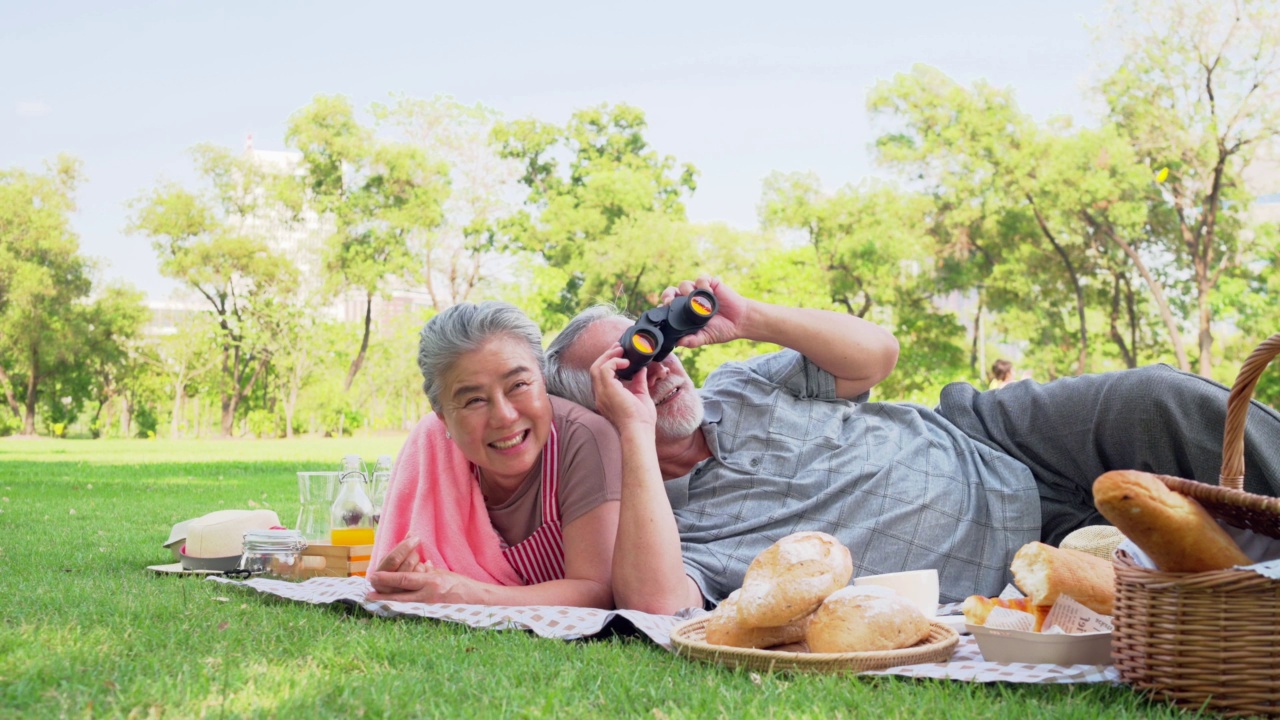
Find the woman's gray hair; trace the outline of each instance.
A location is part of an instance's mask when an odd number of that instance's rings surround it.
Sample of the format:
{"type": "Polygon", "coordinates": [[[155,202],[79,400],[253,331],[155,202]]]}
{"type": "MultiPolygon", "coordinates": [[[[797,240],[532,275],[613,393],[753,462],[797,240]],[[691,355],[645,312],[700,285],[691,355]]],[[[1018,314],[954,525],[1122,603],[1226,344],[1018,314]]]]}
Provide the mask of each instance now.
{"type": "Polygon", "coordinates": [[[455,363],[463,354],[477,349],[494,337],[505,336],[525,343],[536,360],[540,373],[546,369],[539,327],[518,308],[505,302],[486,301],[479,303],[460,303],[452,306],[428,320],[421,330],[418,357],[418,365],[424,378],[423,388],[432,409],[441,409],[440,396],[443,391],[443,379],[455,363]]]}
{"type": "Polygon", "coordinates": [[[553,394],[570,400],[593,411],[596,407],[589,367],[573,367],[566,362],[564,356],[578,339],[591,325],[600,320],[616,316],[631,319],[613,304],[599,304],[588,308],[576,315],[551,342],[546,351],[545,375],[548,391],[553,394]]]}

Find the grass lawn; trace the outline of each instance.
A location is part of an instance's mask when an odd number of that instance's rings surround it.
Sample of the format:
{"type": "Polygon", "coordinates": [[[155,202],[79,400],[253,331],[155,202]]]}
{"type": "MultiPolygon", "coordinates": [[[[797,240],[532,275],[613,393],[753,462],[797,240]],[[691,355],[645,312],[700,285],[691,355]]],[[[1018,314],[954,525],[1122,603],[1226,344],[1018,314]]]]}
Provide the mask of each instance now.
{"type": "Polygon", "coordinates": [[[263,717],[302,718],[405,717],[725,717],[1012,718],[1185,717],[1161,705],[1146,702],[1124,687],[990,685],[884,678],[750,674],[686,661],[642,640],[623,638],[565,643],[514,631],[484,631],[433,621],[387,621],[340,609],[293,604],[193,577],[157,577],[144,566],[170,560],[161,545],[174,522],[222,508],[270,506],[291,526],[299,509],[294,471],[334,467],[344,453],[358,452],[370,462],[378,453],[398,451],[400,437],[358,439],[277,441],[0,441],[0,585],[9,599],[0,610],[0,717],[263,717]]]}

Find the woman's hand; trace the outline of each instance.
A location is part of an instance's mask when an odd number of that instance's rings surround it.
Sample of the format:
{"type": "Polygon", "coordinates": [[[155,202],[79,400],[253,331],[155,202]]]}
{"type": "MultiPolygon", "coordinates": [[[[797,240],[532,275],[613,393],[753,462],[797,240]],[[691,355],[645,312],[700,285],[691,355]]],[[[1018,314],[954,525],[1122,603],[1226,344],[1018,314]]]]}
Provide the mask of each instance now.
{"type": "Polygon", "coordinates": [[[397,545],[380,561],[376,570],[368,573],[367,579],[375,590],[367,595],[367,600],[391,600],[405,602],[426,602],[473,603],[478,601],[481,584],[452,572],[436,568],[429,562],[421,562],[418,550],[421,540],[411,535],[397,545]]]}
{"type": "Polygon", "coordinates": [[[620,344],[614,343],[592,365],[590,370],[597,411],[620,430],[629,425],[637,424],[652,427],[656,424],[656,408],[649,394],[647,376],[648,366],[643,367],[625,382],[617,378],[617,372],[628,366],[629,361],[623,357],[623,350],[620,344]]]}
{"type": "Polygon", "coordinates": [[[420,539],[412,535],[408,535],[405,539],[395,546],[388,554],[384,556],[375,570],[385,572],[412,572],[425,565],[419,561],[420,556],[417,551],[420,545],[420,539]]]}
{"type": "Polygon", "coordinates": [[[453,572],[436,568],[429,563],[419,563],[420,569],[409,572],[374,571],[368,574],[368,580],[375,590],[366,596],[367,601],[388,601],[434,603],[476,604],[483,603],[483,584],[453,572]]]}
{"type": "Polygon", "coordinates": [[[746,337],[746,324],[750,311],[750,302],[717,278],[703,275],[698,277],[696,281],[682,281],[679,285],[666,288],[661,295],[661,303],[668,306],[676,297],[690,295],[696,289],[709,290],[715,296],[717,303],[717,314],[702,328],[696,333],[682,337],[677,344],[682,347],[695,348],[704,345],[728,342],[746,337]]]}

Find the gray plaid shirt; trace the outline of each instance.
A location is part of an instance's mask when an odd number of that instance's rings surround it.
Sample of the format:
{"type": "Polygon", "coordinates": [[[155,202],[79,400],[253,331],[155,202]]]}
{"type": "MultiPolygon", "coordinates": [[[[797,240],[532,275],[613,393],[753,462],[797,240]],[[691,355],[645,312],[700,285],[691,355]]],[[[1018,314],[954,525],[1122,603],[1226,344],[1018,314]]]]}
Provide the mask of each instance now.
{"type": "Polygon", "coordinates": [[[714,457],[699,464],[690,474],[665,483],[679,528],[686,570],[709,600],[719,601],[741,585],[749,563],[774,541],[797,531],[819,530],[833,534],[851,549],[857,576],[930,568],[938,569],[943,603],[958,601],[971,594],[997,595],[1009,580],[1009,561],[1021,545],[1039,539],[1041,520],[1037,485],[1025,464],[975,442],[935,412],[920,405],[867,402],[868,394],[852,402],[835,397],[835,378],[792,350],[787,350],[738,363],[728,363],[713,372],[700,392],[707,411],[702,428],[714,457]]]}

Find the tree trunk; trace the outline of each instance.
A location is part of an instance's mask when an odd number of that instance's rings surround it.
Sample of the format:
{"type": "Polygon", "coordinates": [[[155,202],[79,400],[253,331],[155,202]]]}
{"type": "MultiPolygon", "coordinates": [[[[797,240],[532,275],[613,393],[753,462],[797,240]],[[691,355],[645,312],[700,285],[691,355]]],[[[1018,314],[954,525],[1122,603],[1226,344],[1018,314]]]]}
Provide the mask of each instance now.
{"type": "Polygon", "coordinates": [[[1211,354],[1213,339],[1211,328],[1211,309],[1209,303],[1211,287],[1207,287],[1208,280],[1207,275],[1199,279],[1198,287],[1199,345],[1198,374],[1207,378],[1212,378],[1213,363],[1211,354]]]}
{"type": "Polygon", "coordinates": [[[1079,279],[1066,251],[1057,241],[1037,207],[1032,196],[1028,193],[1027,198],[1031,205],[1042,232],[1057,252],[1065,265],[1075,293],[1078,319],[1080,328],[1080,348],[1079,352],[1077,374],[1082,375],[1088,372],[1088,343],[1085,301],[1079,279]]]}
{"type": "Polygon", "coordinates": [[[225,390],[221,397],[221,432],[223,437],[232,437],[234,433],[234,419],[236,408],[237,395],[225,390]]]}
{"type": "Polygon", "coordinates": [[[173,396],[170,438],[178,438],[180,435],[180,422],[182,411],[182,400],[185,393],[184,385],[180,382],[175,383],[176,388],[173,396]]]}
{"type": "Polygon", "coordinates": [[[4,387],[5,397],[10,408],[15,418],[22,417],[22,410],[13,394],[12,383],[4,368],[0,366],[0,382],[4,387]]]}
{"type": "Polygon", "coordinates": [[[127,396],[122,396],[123,405],[121,415],[121,423],[123,438],[128,439],[132,437],[131,426],[132,416],[131,407],[132,403],[127,396]]]}
{"type": "Polygon", "coordinates": [[[1089,213],[1085,212],[1085,217],[1095,229],[1102,232],[1121,248],[1134,264],[1152,293],[1165,326],[1169,333],[1179,368],[1185,372],[1190,372],[1190,365],[1185,349],[1182,337],[1160,283],[1150,272],[1132,246],[1113,232],[1096,221],[1089,213]]]}
{"type": "Polygon", "coordinates": [[[39,377],[39,350],[33,349],[31,353],[31,370],[28,378],[27,391],[25,399],[24,420],[22,435],[31,436],[36,435],[34,424],[36,399],[39,377]]]}
{"type": "Polygon", "coordinates": [[[299,390],[295,372],[291,378],[288,396],[285,401],[286,427],[286,438],[291,440],[294,436],[293,427],[293,420],[295,415],[299,390]]]}
{"type": "Polygon", "coordinates": [[[366,292],[366,311],[364,321],[364,329],[362,341],[359,352],[355,358],[354,358],[344,382],[344,392],[349,391],[356,375],[361,368],[366,355],[370,337],[371,328],[372,292],[366,292]]]}
{"type": "Polygon", "coordinates": [[[1119,323],[1122,289],[1121,281],[1118,272],[1114,277],[1111,310],[1109,315],[1110,329],[1110,335],[1122,354],[1126,367],[1131,368],[1136,367],[1136,362],[1127,345],[1124,337],[1120,330],[1119,323]]]}

